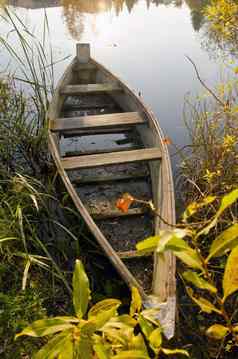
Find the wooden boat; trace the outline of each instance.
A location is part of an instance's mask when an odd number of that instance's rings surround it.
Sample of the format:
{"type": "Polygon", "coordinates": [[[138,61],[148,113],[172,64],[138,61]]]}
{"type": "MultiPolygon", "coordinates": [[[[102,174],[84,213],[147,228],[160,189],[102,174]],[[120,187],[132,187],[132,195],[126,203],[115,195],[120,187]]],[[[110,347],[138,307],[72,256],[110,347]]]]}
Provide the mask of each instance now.
{"type": "Polygon", "coordinates": [[[173,225],[175,221],[174,191],[169,154],[159,125],[153,114],[145,106],[139,97],[114,75],[90,57],[90,48],[88,44],[78,44],[76,56],[64,73],[55,91],[49,110],[49,148],[59,173],[72,200],[94,236],[121,276],[130,287],[134,286],[139,289],[146,307],[159,307],[158,316],[168,339],[174,335],[176,296],[175,298],[175,260],[172,254],[168,253],[162,258],[158,254],[138,256],[134,245],[149,236],[157,234],[162,229],[168,228],[168,223],[173,225]],[[125,214],[116,208],[115,202],[125,192],[129,192],[132,196],[145,200],[152,200],[163,220],[149,212],[147,207],[136,203],[125,214]]]}

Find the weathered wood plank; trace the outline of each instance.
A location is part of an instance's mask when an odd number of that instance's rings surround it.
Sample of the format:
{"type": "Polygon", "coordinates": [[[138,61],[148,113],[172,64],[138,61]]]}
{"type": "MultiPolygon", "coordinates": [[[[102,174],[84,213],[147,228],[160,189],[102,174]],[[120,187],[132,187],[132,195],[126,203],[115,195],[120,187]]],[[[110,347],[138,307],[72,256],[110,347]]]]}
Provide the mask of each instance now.
{"type": "Polygon", "coordinates": [[[128,151],[142,148],[141,146],[137,145],[131,145],[131,146],[119,148],[120,147],[112,148],[105,148],[88,150],[76,151],[66,151],[64,156],[62,157],[69,157],[85,155],[91,155],[96,154],[109,153],[121,151],[128,151]]]}
{"type": "Polygon", "coordinates": [[[84,116],[68,118],[62,118],[54,120],[50,122],[50,130],[55,131],[63,132],[77,130],[95,128],[99,128],[119,126],[121,125],[125,126],[129,126],[146,123],[145,121],[138,112],[129,112],[127,113],[120,113],[108,114],[89,116],[84,116]]]}
{"type": "Polygon", "coordinates": [[[113,174],[113,173],[106,176],[85,176],[79,177],[74,179],[73,182],[75,185],[90,184],[98,183],[111,182],[115,182],[133,180],[148,178],[149,174],[144,172],[136,172],[132,174],[113,174]]]}
{"type": "Polygon", "coordinates": [[[79,63],[75,64],[75,65],[72,69],[73,72],[85,71],[86,69],[86,71],[91,70],[96,70],[96,66],[93,64],[89,62],[90,63],[79,63]]]}
{"type": "Polygon", "coordinates": [[[117,252],[117,255],[122,259],[132,259],[138,257],[136,258],[140,257],[151,256],[151,253],[143,253],[143,254],[139,252],[136,251],[136,250],[133,250],[129,251],[125,251],[117,252]]]}
{"type": "Polygon", "coordinates": [[[127,211],[128,212],[123,212],[115,208],[116,209],[109,209],[103,210],[99,208],[99,210],[88,208],[88,210],[91,216],[96,220],[102,220],[111,218],[124,217],[146,214],[144,213],[148,212],[148,209],[144,207],[139,207],[141,208],[132,208],[127,211]]]}
{"type": "Polygon", "coordinates": [[[133,131],[133,127],[127,127],[122,126],[118,127],[102,128],[92,129],[94,128],[74,131],[68,131],[63,134],[64,137],[67,138],[72,137],[85,136],[111,134],[120,134],[125,132],[129,132],[128,133],[133,131]]]}
{"type": "Polygon", "coordinates": [[[122,89],[118,84],[114,83],[99,83],[95,84],[91,84],[75,85],[68,85],[62,88],[60,92],[64,95],[74,95],[84,93],[82,94],[89,93],[95,93],[106,92],[117,91],[121,91],[122,89]]]}
{"type": "Polygon", "coordinates": [[[108,154],[99,154],[87,156],[71,157],[61,159],[62,166],[66,170],[94,167],[114,164],[118,163],[126,163],[138,161],[151,160],[161,159],[161,151],[157,148],[148,148],[144,149],[128,151],[110,153],[108,154]]]}

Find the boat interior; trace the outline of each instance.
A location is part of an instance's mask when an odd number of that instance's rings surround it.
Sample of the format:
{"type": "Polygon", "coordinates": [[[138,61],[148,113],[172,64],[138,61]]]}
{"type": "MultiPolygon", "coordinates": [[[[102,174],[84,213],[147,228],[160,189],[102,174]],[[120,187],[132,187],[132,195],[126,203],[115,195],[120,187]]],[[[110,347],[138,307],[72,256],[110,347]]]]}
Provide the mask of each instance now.
{"type": "Polygon", "coordinates": [[[137,256],[136,243],[158,232],[160,224],[159,218],[154,215],[147,206],[139,202],[134,202],[128,210],[124,212],[119,210],[116,206],[116,202],[125,192],[140,200],[147,201],[151,200],[160,211],[163,201],[161,167],[162,150],[161,145],[161,137],[156,124],[139,98],[119,80],[95,61],[90,58],[89,47],[80,45],[77,49],[77,56],[69,67],[60,82],[50,113],[50,131],[55,137],[61,166],[66,173],[75,191],[97,226],[121,260],[126,266],[143,292],[150,294],[153,290],[153,278],[155,274],[155,261],[154,255],[137,256]]]}

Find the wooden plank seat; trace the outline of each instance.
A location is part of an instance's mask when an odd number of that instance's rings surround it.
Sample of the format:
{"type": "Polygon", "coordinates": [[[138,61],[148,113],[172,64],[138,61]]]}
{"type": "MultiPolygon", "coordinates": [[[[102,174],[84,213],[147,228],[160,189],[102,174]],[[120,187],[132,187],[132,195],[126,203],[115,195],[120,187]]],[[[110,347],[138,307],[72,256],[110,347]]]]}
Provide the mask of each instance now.
{"type": "Polygon", "coordinates": [[[84,70],[82,71],[89,70],[95,70],[97,69],[95,65],[92,63],[79,63],[78,61],[77,65],[76,63],[72,69],[74,72],[78,72],[84,70]]]}
{"type": "Polygon", "coordinates": [[[99,209],[87,208],[91,216],[96,220],[101,220],[114,218],[121,217],[136,216],[144,214],[148,212],[148,209],[145,207],[142,207],[138,208],[132,208],[127,211],[128,212],[123,212],[115,208],[116,209],[109,208],[103,209],[105,210],[99,209]]]}
{"type": "Polygon", "coordinates": [[[119,126],[129,126],[141,124],[145,123],[145,121],[138,112],[127,112],[123,113],[119,113],[99,115],[87,116],[74,117],[68,118],[62,118],[51,121],[50,125],[50,129],[53,131],[65,132],[69,131],[91,129],[119,126]]]}
{"type": "Polygon", "coordinates": [[[89,184],[101,183],[108,182],[116,182],[141,179],[146,179],[150,176],[149,175],[148,173],[138,171],[132,174],[112,174],[101,176],[84,176],[75,178],[72,182],[76,185],[89,184]]]}
{"type": "Polygon", "coordinates": [[[151,253],[149,252],[142,253],[135,250],[132,250],[128,251],[123,251],[117,252],[117,255],[122,259],[130,259],[147,256],[151,256],[151,253]]]}
{"type": "Polygon", "coordinates": [[[59,92],[63,95],[71,95],[91,93],[109,92],[114,91],[122,91],[122,88],[116,83],[99,83],[95,84],[91,84],[73,85],[68,85],[64,87],[59,92]]]}
{"type": "Polygon", "coordinates": [[[65,170],[71,170],[75,169],[86,168],[116,164],[133,162],[138,161],[152,160],[161,159],[161,152],[159,148],[144,148],[146,149],[132,150],[130,151],[116,152],[105,154],[99,154],[82,156],[74,157],[69,157],[61,159],[61,164],[65,170]]]}

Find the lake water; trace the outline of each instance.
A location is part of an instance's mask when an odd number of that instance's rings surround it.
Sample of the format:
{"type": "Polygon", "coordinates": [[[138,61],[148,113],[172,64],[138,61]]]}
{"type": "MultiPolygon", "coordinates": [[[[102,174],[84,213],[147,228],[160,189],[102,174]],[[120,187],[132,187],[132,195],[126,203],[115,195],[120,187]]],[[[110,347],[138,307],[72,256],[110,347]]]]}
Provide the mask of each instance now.
{"type": "MultiPolygon", "coordinates": [[[[56,59],[75,54],[75,43],[80,42],[90,42],[92,50],[92,56],[120,77],[134,90],[141,93],[145,101],[154,112],[158,118],[165,135],[170,137],[175,144],[182,145],[187,142],[182,113],[185,96],[189,93],[196,95],[202,90],[199,82],[191,65],[184,55],[189,55],[197,65],[202,78],[211,86],[220,80],[221,65],[220,61],[211,56],[212,52],[207,50],[205,32],[203,28],[203,20],[202,11],[204,4],[209,1],[197,0],[179,0],[175,1],[167,0],[66,0],[59,1],[33,0],[12,0],[8,2],[10,11],[15,11],[21,20],[37,33],[41,26],[46,11],[50,27],[50,31],[56,59]]],[[[68,60],[57,65],[56,72],[56,79],[65,68],[68,60]]],[[[0,18],[0,30],[1,34],[7,33],[9,26],[0,18]]],[[[1,69],[10,61],[1,49],[1,69]]]]}

